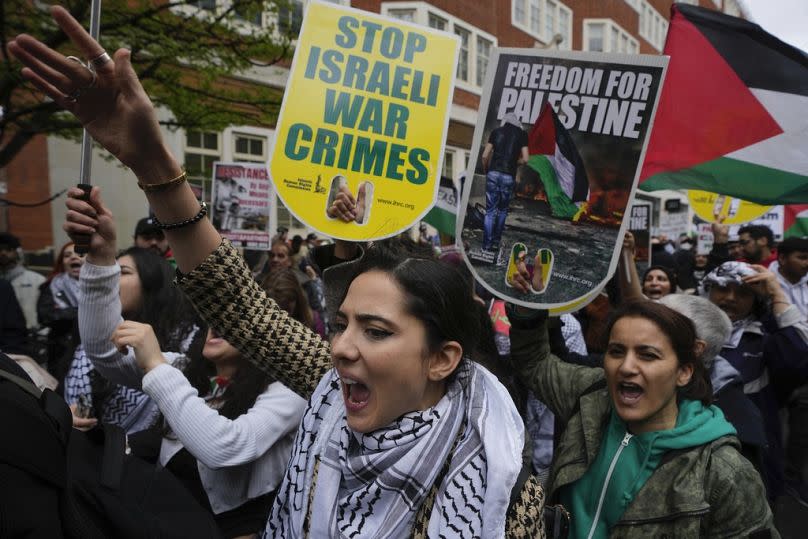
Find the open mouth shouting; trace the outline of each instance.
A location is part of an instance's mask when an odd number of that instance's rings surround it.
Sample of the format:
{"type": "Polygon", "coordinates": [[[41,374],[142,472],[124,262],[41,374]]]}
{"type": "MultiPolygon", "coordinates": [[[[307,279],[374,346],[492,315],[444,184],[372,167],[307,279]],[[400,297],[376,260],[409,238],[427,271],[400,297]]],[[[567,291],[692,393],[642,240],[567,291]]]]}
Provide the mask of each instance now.
{"type": "Polygon", "coordinates": [[[364,409],[367,405],[371,396],[371,392],[369,387],[363,383],[357,380],[343,376],[341,376],[343,394],[346,410],[350,413],[356,413],[364,409]]]}
{"type": "Polygon", "coordinates": [[[619,382],[617,385],[617,396],[620,403],[626,406],[633,406],[641,399],[644,393],[644,389],[638,384],[629,382],[619,382]]]}

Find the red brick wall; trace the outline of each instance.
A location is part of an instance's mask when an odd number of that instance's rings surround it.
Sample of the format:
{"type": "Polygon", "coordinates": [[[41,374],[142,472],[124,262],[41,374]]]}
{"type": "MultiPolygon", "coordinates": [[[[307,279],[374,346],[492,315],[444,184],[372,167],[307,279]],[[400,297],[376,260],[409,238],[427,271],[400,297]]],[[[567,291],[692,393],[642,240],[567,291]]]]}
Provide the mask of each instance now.
{"type": "MultiPolygon", "coordinates": [[[[42,201],[50,196],[47,143],[45,135],[38,135],[31,140],[5,169],[5,179],[8,184],[7,198],[12,201],[25,203],[42,201]]],[[[53,243],[51,211],[50,203],[33,208],[24,208],[9,206],[7,210],[8,231],[19,237],[25,250],[41,249],[53,243]]],[[[64,199],[58,199],[51,204],[62,204],[64,199]]]]}

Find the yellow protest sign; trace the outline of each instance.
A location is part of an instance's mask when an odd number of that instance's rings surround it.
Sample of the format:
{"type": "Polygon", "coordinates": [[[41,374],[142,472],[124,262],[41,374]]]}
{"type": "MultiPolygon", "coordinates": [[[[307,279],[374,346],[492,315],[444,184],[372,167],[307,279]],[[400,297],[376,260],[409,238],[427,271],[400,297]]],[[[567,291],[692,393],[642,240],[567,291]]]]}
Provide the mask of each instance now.
{"type": "Polygon", "coordinates": [[[433,205],[437,194],[452,95],[459,42],[457,36],[351,8],[315,2],[306,11],[279,118],[270,165],[270,176],[283,203],[300,221],[326,235],[347,240],[381,239],[401,232],[419,221],[433,205]],[[342,205],[336,213],[334,204],[346,201],[349,207],[342,205]]]}
{"type": "Polygon", "coordinates": [[[724,216],[723,223],[728,225],[745,223],[758,218],[768,212],[772,206],[766,206],[723,195],[697,190],[688,190],[689,203],[698,217],[707,222],[716,222],[715,215],[724,216]]]}

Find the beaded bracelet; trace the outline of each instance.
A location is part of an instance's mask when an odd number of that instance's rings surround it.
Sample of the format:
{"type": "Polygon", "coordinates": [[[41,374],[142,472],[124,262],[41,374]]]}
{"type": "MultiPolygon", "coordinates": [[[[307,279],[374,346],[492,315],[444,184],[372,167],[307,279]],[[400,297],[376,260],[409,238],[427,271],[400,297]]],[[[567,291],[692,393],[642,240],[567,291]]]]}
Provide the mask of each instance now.
{"type": "Polygon", "coordinates": [[[162,223],[157,218],[153,218],[155,225],[162,230],[175,230],[198,222],[204,218],[207,214],[207,207],[206,203],[202,202],[198,213],[194,216],[188,219],[179,222],[171,223],[162,223]]]}
{"type": "Polygon", "coordinates": [[[178,176],[165,182],[150,184],[146,184],[138,181],[137,186],[145,192],[157,192],[170,189],[186,181],[187,179],[187,172],[183,170],[183,172],[178,176]]]}

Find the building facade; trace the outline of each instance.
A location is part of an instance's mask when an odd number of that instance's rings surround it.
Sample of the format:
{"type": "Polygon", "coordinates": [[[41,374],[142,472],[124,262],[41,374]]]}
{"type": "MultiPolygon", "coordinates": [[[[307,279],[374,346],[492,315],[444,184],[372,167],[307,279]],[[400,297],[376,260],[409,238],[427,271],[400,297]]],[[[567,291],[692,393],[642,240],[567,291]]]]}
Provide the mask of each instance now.
{"type": "MultiPolygon", "coordinates": [[[[442,175],[456,178],[466,169],[486,70],[494,47],[532,47],[591,51],[658,54],[663,50],[672,0],[331,0],[332,2],[394,17],[455,34],[461,43],[442,175]]],[[[209,200],[211,168],[213,161],[267,162],[275,131],[270,127],[232,126],[220,132],[165,131],[168,144],[187,169],[191,180],[209,200]]],[[[5,184],[8,200],[28,202],[43,200],[76,183],[79,165],[79,146],[74,141],[42,136],[32,140],[5,170],[0,171],[0,188],[5,184]]],[[[117,165],[98,150],[93,163],[93,181],[102,187],[107,202],[118,220],[120,246],[125,246],[137,220],[146,215],[147,205],[130,172],[117,165]]],[[[20,236],[26,249],[31,250],[62,245],[67,239],[61,228],[64,212],[63,198],[58,198],[52,203],[34,208],[0,207],[0,230],[7,230],[20,236]]],[[[267,13],[251,22],[260,25],[279,24],[298,29],[308,0],[293,0],[291,7],[276,15],[267,13]]],[[[281,66],[271,66],[243,74],[243,82],[284,88],[289,70],[281,66]]],[[[304,228],[275,198],[272,207],[271,227],[286,226],[292,234],[305,232],[304,228]]],[[[736,0],[690,0],[685,2],[744,16],[736,0]]],[[[201,9],[213,10],[230,0],[207,0],[199,3],[201,9]]],[[[667,195],[663,194],[649,196],[657,206],[667,195]]]]}

